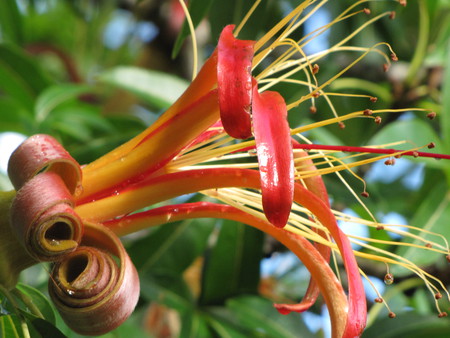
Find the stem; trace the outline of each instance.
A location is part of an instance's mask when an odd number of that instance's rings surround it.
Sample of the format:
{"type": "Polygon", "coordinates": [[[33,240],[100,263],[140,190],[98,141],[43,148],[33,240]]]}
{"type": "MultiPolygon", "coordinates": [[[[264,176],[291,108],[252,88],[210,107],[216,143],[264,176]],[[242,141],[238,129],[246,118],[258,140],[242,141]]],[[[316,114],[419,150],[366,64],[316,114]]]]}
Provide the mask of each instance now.
{"type": "Polygon", "coordinates": [[[27,252],[23,246],[20,243],[12,231],[10,224],[10,208],[15,195],[15,191],[8,192],[0,192],[0,275],[0,287],[7,290],[12,290],[17,283],[20,272],[25,269],[37,263],[27,252]]]}

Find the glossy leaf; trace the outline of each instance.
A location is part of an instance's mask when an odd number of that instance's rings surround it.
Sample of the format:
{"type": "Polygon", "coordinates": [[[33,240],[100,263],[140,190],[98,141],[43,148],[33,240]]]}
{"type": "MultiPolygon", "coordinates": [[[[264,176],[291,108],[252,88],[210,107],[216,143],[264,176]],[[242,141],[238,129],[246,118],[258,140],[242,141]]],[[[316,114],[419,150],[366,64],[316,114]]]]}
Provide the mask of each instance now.
{"type": "Polygon", "coordinates": [[[220,228],[220,232],[214,246],[206,254],[206,259],[202,279],[202,291],[199,302],[203,305],[214,305],[223,304],[228,298],[242,294],[256,294],[259,282],[259,267],[262,256],[262,247],[264,238],[262,232],[241,224],[230,221],[224,221],[220,228]]]}
{"type": "Polygon", "coordinates": [[[393,319],[387,318],[378,321],[365,331],[361,338],[396,338],[400,337],[417,338],[429,337],[438,338],[447,338],[450,331],[450,320],[447,318],[439,318],[436,316],[422,316],[412,313],[400,315],[393,319]]]}
{"type": "Polygon", "coordinates": [[[16,315],[3,315],[1,316],[0,317],[0,337],[15,338],[24,338],[24,336],[20,320],[18,318],[16,315]]]}
{"type": "Polygon", "coordinates": [[[43,293],[36,289],[30,286],[25,284],[19,283],[16,288],[27,297],[28,297],[33,304],[37,307],[44,317],[48,322],[54,325],[56,321],[56,313],[54,308],[47,297],[43,293]]]}
{"type": "MultiPolygon", "coordinates": [[[[423,197],[423,201],[415,213],[410,224],[426,230],[441,234],[446,238],[450,238],[450,229],[448,225],[450,222],[450,194],[446,185],[438,185],[432,189],[428,195],[423,197]]],[[[444,255],[439,253],[427,252],[427,254],[423,254],[423,250],[413,247],[401,247],[397,252],[397,254],[407,259],[413,260],[418,266],[426,266],[431,264],[444,255]]],[[[394,266],[393,273],[400,276],[410,272],[400,267],[394,266]]],[[[435,237],[429,237],[430,241],[435,241],[445,245],[441,240],[435,237]]],[[[425,245],[425,243],[414,239],[413,244],[425,245]]],[[[420,238],[427,238],[425,235],[420,238]]]]}
{"type": "Polygon", "coordinates": [[[285,316],[279,314],[270,301],[264,299],[259,297],[249,296],[240,297],[232,299],[227,302],[227,307],[232,310],[238,319],[239,323],[250,331],[251,335],[260,334],[267,337],[280,337],[291,338],[298,337],[300,332],[303,338],[307,338],[313,336],[307,329],[303,323],[300,314],[292,314],[285,316]]]}
{"type": "Polygon", "coordinates": [[[100,75],[98,79],[101,83],[109,84],[115,87],[124,89],[131,92],[139,97],[146,103],[162,109],[168,108],[183,92],[187,87],[188,83],[184,80],[169,74],[156,71],[145,70],[138,68],[121,66],[105,72],[100,75]]]}
{"type": "Polygon", "coordinates": [[[41,122],[46,119],[50,112],[54,109],[59,105],[77,97],[82,94],[92,91],[92,87],[87,85],[81,85],[67,84],[63,85],[59,84],[50,87],[40,94],[36,101],[35,106],[35,117],[37,121],[41,122]]]}

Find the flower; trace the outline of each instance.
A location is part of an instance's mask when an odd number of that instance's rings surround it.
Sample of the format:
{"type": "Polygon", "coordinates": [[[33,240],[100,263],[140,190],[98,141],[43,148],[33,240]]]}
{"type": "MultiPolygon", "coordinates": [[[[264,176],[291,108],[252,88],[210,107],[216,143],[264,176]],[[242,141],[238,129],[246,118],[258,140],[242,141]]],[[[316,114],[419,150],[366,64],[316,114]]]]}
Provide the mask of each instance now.
{"type": "MultiPolygon", "coordinates": [[[[27,249],[16,272],[37,261],[55,261],[50,286],[50,295],[69,326],[83,334],[99,334],[110,330],[123,322],[136,305],[139,292],[137,273],[117,237],[150,227],[184,219],[207,217],[230,219],[248,224],[276,238],[299,257],[311,273],[313,279],[301,304],[275,304],[280,313],[307,310],[315,301],[320,291],[328,305],[334,337],[357,337],[365,328],[367,305],[361,275],[355,256],[401,265],[416,273],[432,291],[439,292],[431,276],[411,262],[369,244],[360,244],[373,250],[373,254],[352,251],[349,239],[338,226],[337,219],[348,217],[332,208],[321,176],[379,160],[400,155],[424,155],[416,149],[405,151],[372,147],[353,147],[314,145],[302,134],[311,129],[356,118],[365,118],[380,123],[379,115],[388,111],[366,109],[292,129],[287,125],[287,111],[305,102],[323,97],[332,106],[326,87],[369,53],[379,53],[389,65],[390,59],[380,47],[388,47],[392,60],[396,58],[388,44],[381,43],[369,48],[349,47],[345,45],[360,29],[325,51],[308,56],[303,52],[305,44],[337,22],[369,11],[363,9],[352,12],[357,4],[353,5],[328,25],[296,41],[290,37],[300,24],[322,5],[306,0],[258,41],[242,41],[234,37],[242,27],[226,26],[217,47],[183,95],[147,130],[111,152],[81,168],[55,139],[45,135],[33,136],[18,148],[9,163],[9,175],[17,192],[4,199],[12,224],[1,223],[14,245],[18,242],[27,249]],[[329,53],[347,50],[361,53],[354,62],[320,85],[317,79],[318,65],[329,53]],[[268,91],[281,82],[308,87],[308,93],[288,104],[277,91],[268,91]],[[347,273],[348,296],[329,264],[331,251],[341,256],[347,273]],[[161,202],[198,191],[216,201],[154,206],[161,202]],[[334,156],[335,151],[347,151],[359,153],[345,158],[334,156]],[[295,78],[296,73],[304,73],[306,81],[295,78]],[[257,68],[263,63],[269,64],[257,74],[257,68]],[[90,311],[77,311],[81,304],[90,311]],[[109,318],[111,312],[117,313],[119,318],[109,318]],[[361,154],[366,157],[355,161],[361,154]],[[131,297],[125,293],[132,289],[131,297]]],[[[352,221],[377,229],[389,228],[374,220],[364,220],[353,217],[352,221]]],[[[4,276],[13,269],[10,265],[2,270],[0,282],[10,288],[14,286],[16,276],[8,281],[4,276]]],[[[446,243],[433,243],[433,250],[445,254],[450,252],[446,243]]],[[[384,13],[362,25],[361,30],[374,21],[391,13],[384,13]]],[[[421,249],[431,250],[428,239],[421,249]]],[[[362,96],[371,102],[375,98],[362,96]]],[[[8,260],[13,258],[7,249],[8,260]]],[[[355,198],[364,205],[355,193],[355,198]]]]}

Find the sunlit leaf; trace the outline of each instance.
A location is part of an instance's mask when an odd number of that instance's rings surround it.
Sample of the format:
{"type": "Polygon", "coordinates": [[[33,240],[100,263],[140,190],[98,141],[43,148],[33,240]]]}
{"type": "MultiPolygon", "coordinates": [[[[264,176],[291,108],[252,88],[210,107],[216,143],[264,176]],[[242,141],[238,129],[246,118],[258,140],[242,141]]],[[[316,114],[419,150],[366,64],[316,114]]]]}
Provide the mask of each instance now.
{"type": "Polygon", "coordinates": [[[187,88],[188,82],[182,79],[172,75],[156,71],[145,70],[134,67],[127,67],[123,66],[112,69],[101,74],[98,79],[100,82],[130,91],[139,97],[146,103],[159,108],[168,108],[182,93],[187,88]]]}
{"type": "Polygon", "coordinates": [[[36,120],[40,122],[44,120],[52,110],[62,103],[64,103],[71,99],[75,98],[82,94],[87,92],[92,91],[92,87],[87,85],[63,84],[59,84],[48,88],[37,98],[35,105],[35,114],[36,120]]]}

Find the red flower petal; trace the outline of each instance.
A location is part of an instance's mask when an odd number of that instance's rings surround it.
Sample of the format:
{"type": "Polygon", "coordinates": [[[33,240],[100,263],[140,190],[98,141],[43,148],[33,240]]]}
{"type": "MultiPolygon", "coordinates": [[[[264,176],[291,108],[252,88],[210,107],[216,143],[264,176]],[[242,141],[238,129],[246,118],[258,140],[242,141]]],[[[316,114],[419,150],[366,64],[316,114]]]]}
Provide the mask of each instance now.
{"type": "Polygon", "coordinates": [[[278,227],[285,227],[290,213],[293,200],[294,182],[294,167],[292,147],[289,125],[287,121],[287,108],[284,100],[279,93],[269,91],[259,94],[256,86],[254,86],[252,111],[254,132],[256,144],[261,183],[263,209],[268,221],[278,227]]]}
{"type": "Polygon", "coordinates": [[[223,30],[219,38],[218,47],[217,82],[218,83],[219,103],[221,119],[225,130],[230,136],[240,139],[245,139],[251,137],[251,118],[250,114],[252,99],[252,82],[251,71],[252,61],[254,53],[253,46],[256,42],[248,40],[239,40],[234,37],[232,33],[235,25],[228,25],[223,30]]]}

